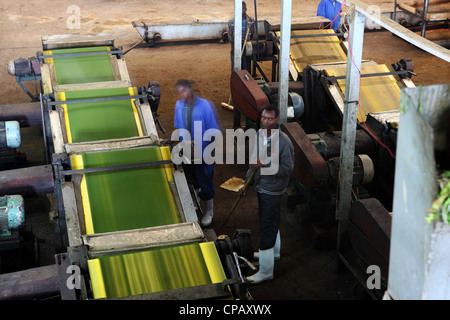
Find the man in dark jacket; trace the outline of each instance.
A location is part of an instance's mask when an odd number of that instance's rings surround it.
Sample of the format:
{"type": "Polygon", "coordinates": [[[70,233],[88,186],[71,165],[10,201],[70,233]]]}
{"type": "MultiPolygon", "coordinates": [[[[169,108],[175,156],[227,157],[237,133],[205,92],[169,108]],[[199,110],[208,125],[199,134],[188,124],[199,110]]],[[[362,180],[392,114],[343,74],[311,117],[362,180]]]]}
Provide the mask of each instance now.
{"type": "Polygon", "coordinates": [[[280,228],[280,210],[282,197],[289,182],[294,166],[294,149],[292,143],[286,134],[282,132],[278,129],[279,111],[277,107],[273,105],[269,105],[262,111],[260,129],[257,134],[256,143],[250,161],[250,166],[246,176],[246,182],[250,177],[252,172],[255,171],[254,178],[254,182],[258,197],[259,216],[260,220],[259,231],[260,239],[259,252],[255,253],[255,258],[258,258],[260,267],[257,273],[247,278],[249,282],[256,284],[264,281],[273,279],[274,260],[279,259],[281,243],[279,228],[280,228]]]}

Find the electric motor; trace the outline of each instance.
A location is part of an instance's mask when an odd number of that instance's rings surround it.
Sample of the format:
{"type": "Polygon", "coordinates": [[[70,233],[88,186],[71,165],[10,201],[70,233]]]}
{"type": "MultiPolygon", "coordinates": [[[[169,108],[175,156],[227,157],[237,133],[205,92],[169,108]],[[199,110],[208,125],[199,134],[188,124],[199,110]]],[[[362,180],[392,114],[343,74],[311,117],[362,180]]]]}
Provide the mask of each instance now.
{"type": "Polygon", "coordinates": [[[24,198],[20,195],[9,195],[7,196],[0,197],[0,236],[7,236],[11,235],[11,230],[20,228],[24,226],[25,221],[24,198]]]}
{"type": "Polygon", "coordinates": [[[5,148],[16,148],[20,147],[21,144],[20,125],[18,121],[0,121],[0,147],[5,148]]]}

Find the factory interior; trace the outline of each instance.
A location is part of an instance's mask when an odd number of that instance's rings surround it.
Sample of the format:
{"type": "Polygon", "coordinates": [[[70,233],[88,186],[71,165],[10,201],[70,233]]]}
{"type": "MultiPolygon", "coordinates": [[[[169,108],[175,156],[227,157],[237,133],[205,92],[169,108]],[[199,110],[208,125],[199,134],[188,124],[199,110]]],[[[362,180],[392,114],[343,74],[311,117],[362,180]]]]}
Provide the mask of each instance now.
{"type": "MultiPolygon", "coordinates": [[[[241,54],[251,59],[251,72],[231,67],[228,20],[241,18],[234,8],[242,9],[240,1],[228,0],[138,1],[134,0],[52,1],[1,1],[0,6],[1,43],[0,128],[0,300],[229,300],[264,301],[331,300],[450,300],[450,165],[450,0],[384,0],[335,2],[341,9],[339,30],[330,29],[331,19],[317,15],[319,0],[288,1],[246,0],[247,14],[256,20],[257,38],[245,42],[241,54]],[[250,185],[244,195],[227,187],[226,182],[238,180],[240,189],[249,167],[247,155],[245,163],[216,163],[214,167],[214,217],[209,227],[199,224],[204,210],[184,166],[173,162],[174,109],[178,98],[174,85],[178,79],[191,79],[195,95],[212,101],[220,119],[221,131],[258,129],[262,111],[269,103],[280,106],[279,128],[291,140],[294,150],[294,168],[282,200],[280,217],[281,255],[275,262],[272,280],[255,285],[245,279],[258,269],[259,262],[253,256],[260,244],[257,191],[250,185]]],[[[236,142],[234,152],[242,151],[236,142]]]]}

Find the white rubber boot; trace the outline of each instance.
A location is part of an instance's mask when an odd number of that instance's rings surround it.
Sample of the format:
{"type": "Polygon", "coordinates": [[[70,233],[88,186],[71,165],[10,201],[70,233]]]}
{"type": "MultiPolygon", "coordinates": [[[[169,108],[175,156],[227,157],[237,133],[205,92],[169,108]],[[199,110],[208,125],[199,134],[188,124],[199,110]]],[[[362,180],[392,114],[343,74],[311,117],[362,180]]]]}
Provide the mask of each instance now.
{"type": "MultiPolygon", "coordinates": [[[[274,249],[274,259],[275,261],[279,260],[281,256],[280,254],[281,246],[281,242],[280,231],[278,231],[275,245],[273,249],[274,249]]],[[[257,260],[259,259],[259,252],[254,252],[253,258],[257,260]]]]}
{"type": "Polygon", "coordinates": [[[213,203],[213,199],[209,199],[211,200],[204,201],[204,207],[203,216],[201,220],[201,224],[203,227],[207,227],[208,226],[212,223],[213,215],[213,207],[214,207],[213,203]]]}
{"type": "Polygon", "coordinates": [[[259,250],[259,271],[255,274],[249,277],[247,277],[247,281],[253,284],[258,284],[273,279],[274,259],[274,248],[264,250],[259,250]]]}
{"type": "Polygon", "coordinates": [[[280,231],[278,231],[276,241],[274,248],[274,258],[275,260],[279,260],[280,258],[281,242],[280,231]]]}

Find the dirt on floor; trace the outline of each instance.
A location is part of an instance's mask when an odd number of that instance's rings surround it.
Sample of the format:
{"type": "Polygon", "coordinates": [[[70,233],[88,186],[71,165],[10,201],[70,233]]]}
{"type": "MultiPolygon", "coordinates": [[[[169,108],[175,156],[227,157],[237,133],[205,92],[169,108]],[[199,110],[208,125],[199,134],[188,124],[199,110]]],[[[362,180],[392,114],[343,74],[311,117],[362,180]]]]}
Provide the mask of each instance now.
{"type": "MultiPolygon", "coordinates": [[[[23,0],[7,1],[0,2],[0,42],[2,46],[0,60],[0,105],[29,102],[30,98],[26,94],[6,71],[6,64],[10,60],[35,56],[37,52],[42,50],[41,36],[59,34],[109,32],[116,41],[116,46],[123,46],[124,51],[142,39],[132,25],[132,21],[154,23],[190,22],[197,19],[204,20],[214,19],[225,21],[233,16],[234,8],[234,0],[187,0],[149,1],[127,0],[123,1],[101,0],[86,1],[52,0],[27,1],[23,0]],[[80,15],[80,28],[73,30],[68,28],[73,17],[78,11],[80,15]]],[[[221,107],[221,102],[228,102],[230,94],[230,44],[211,41],[198,43],[162,44],[151,48],[145,45],[139,45],[124,55],[133,86],[144,86],[150,81],[158,81],[161,87],[161,99],[159,109],[160,120],[167,134],[160,133],[160,138],[169,139],[173,128],[173,110],[177,98],[173,87],[177,79],[186,78],[194,81],[194,88],[198,95],[212,100],[216,105],[224,128],[232,128],[232,112],[221,107]]],[[[413,59],[416,77],[411,78],[416,85],[426,85],[450,83],[450,64],[423,51],[386,31],[365,32],[363,58],[390,65],[404,58],[413,59]]],[[[237,197],[236,193],[219,188],[220,184],[232,177],[244,177],[247,167],[243,165],[215,165],[215,182],[217,189],[215,204],[215,218],[212,226],[218,234],[231,234],[238,228],[250,229],[254,236],[255,248],[258,243],[256,194],[252,189],[239,204],[232,218],[224,227],[222,224],[237,197]]],[[[267,20],[272,23],[279,23],[281,15],[281,1],[257,0],[257,14],[259,20],[267,20]]],[[[315,16],[318,1],[304,0],[292,2],[292,18],[315,16]]],[[[393,1],[369,1],[380,6],[384,11],[393,9],[393,1]]],[[[308,298],[322,298],[312,293],[301,294],[298,288],[294,288],[293,296],[308,298]]],[[[254,16],[254,1],[247,1],[249,15],[254,16]]],[[[297,240],[289,250],[294,252],[301,241],[297,240]]],[[[264,68],[271,68],[264,64],[264,68]]]]}

